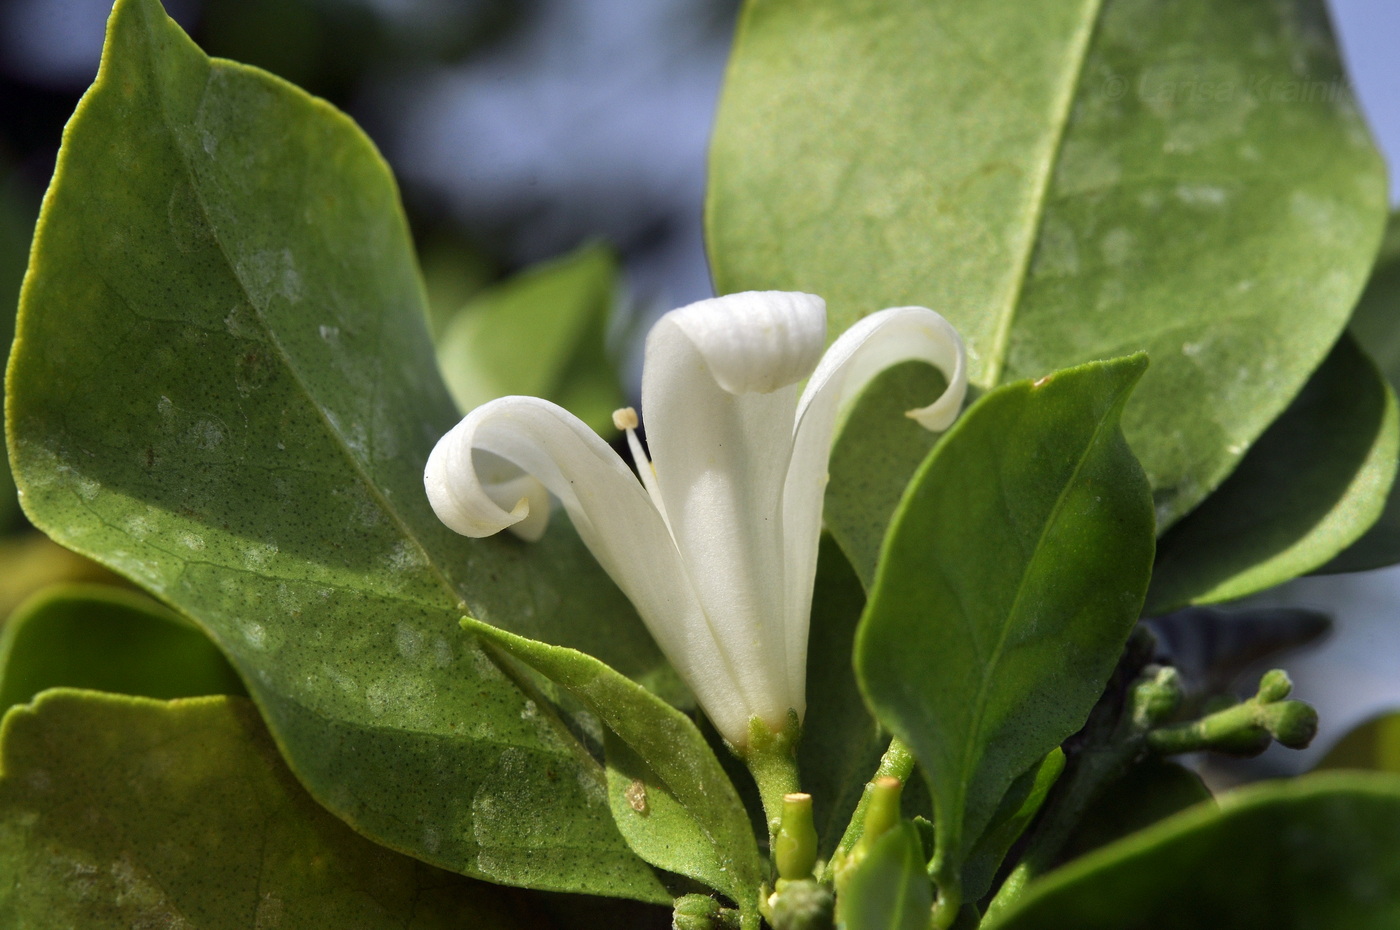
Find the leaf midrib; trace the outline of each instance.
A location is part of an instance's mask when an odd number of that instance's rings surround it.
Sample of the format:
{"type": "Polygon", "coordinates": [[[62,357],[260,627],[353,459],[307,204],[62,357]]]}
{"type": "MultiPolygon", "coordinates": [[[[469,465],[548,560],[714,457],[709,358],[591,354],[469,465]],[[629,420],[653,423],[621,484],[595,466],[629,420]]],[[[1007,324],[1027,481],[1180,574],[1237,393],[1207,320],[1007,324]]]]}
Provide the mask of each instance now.
{"type": "MultiPolygon", "coordinates": [[[[980,686],[974,702],[973,725],[965,742],[955,784],[959,785],[958,802],[965,802],[973,765],[974,747],[986,744],[980,739],[994,670],[999,663],[1012,625],[1011,621],[1020,614],[1021,603],[1026,593],[1028,580],[1040,557],[1044,542],[1053,527],[1058,523],[1070,491],[1075,487],[1084,468],[1099,443],[1105,430],[1111,422],[1116,422],[1117,405],[1115,403],[1101,416],[1092,433],[1069,478],[1057,496],[1055,503],[1042,527],[1019,580],[1015,594],[988,661],[983,664],[980,686]]],[[[960,847],[962,843],[962,821],[960,818],[957,839],[960,847]]],[[[963,812],[965,803],[958,803],[956,809],[963,812]]]]}
{"type": "Polygon", "coordinates": [[[1081,81],[1093,36],[1101,19],[1105,0],[1086,0],[1085,14],[1073,41],[1070,54],[1072,65],[1065,70],[1065,80],[1058,88],[1052,112],[1053,125],[1045,156],[1040,163],[1040,171],[1034,180],[1025,227],[1026,231],[1020,252],[1016,257],[1014,275],[1007,301],[1001,309],[989,348],[985,380],[985,387],[995,386],[1001,379],[1009,352],[1013,326],[1029,275],[1031,261],[1040,238],[1048,203],[1049,188],[1060,158],[1077,89],[1081,81]]]}

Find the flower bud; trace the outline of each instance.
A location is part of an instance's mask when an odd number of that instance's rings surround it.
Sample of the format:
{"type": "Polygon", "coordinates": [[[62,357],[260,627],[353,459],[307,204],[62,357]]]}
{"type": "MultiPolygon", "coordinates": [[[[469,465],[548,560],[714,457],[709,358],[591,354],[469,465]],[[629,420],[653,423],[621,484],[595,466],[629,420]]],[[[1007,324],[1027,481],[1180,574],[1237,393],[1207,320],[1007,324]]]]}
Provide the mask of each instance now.
{"type": "Polygon", "coordinates": [[[1295,749],[1302,749],[1307,747],[1316,734],[1318,726],[1318,717],[1314,708],[1300,701],[1280,701],[1263,708],[1266,725],[1280,744],[1295,749]]]}
{"type": "Polygon", "coordinates": [[[1274,669],[1269,671],[1261,678],[1257,693],[1257,701],[1266,704],[1281,701],[1291,693],[1293,685],[1287,673],[1280,669],[1274,669]]]}
{"type": "Polygon", "coordinates": [[[813,821],[811,795],[804,793],[790,793],[784,796],[780,825],[774,840],[774,857],[780,878],[787,880],[810,879],[817,858],[818,850],[818,839],[813,821]]]}

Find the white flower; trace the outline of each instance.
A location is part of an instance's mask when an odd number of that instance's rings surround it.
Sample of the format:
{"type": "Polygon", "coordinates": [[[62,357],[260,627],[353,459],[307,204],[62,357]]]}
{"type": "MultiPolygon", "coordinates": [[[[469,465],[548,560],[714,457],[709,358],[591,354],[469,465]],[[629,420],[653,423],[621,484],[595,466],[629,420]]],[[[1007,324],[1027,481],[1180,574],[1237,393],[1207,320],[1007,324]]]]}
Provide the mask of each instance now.
{"type": "Polygon", "coordinates": [[[636,416],[629,408],[615,415],[625,429],[642,481],[604,441],[561,407],[536,397],[505,397],[476,408],[438,443],[427,463],[425,483],[431,504],[443,522],[459,533],[480,538],[510,527],[526,539],[538,539],[548,517],[548,499],[532,476],[559,499],[599,563],[630,599],[661,648],[723,736],[742,751],[752,716],[776,730],[804,711],[807,638],[829,454],[839,408],[881,371],[898,362],[919,358],[943,370],[950,386],[934,404],[909,413],[930,431],[946,429],[959,412],[967,386],[962,342],[949,323],[928,308],[887,309],[862,319],[822,354],[826,331],[825,302],[804,293],[749,292],[699,302],[668,313],[651,330],[646,344],[642,397],[651,463],[635,437],[636,416]],[[797,385],[809,378],[799,400],[797,385]]]}

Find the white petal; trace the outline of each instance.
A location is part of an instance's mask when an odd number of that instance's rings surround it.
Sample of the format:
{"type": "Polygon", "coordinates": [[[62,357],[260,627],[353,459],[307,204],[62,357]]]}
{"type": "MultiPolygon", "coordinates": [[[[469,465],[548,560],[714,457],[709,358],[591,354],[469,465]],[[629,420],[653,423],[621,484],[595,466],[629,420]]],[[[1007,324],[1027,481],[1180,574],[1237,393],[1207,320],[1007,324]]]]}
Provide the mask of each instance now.
{"type": "MultiPolygon", "coordinates": [[[[965,353],[961,338],[945,319],[927,308],[905,307],[883,310],[860,320],[833,342],[810,379],[800,401],[792,459],[784,490],[783,517],[786,533],[789,588],[785,600],[796,617],[806,618],[810,613],[829,457],[838,413],[844,404],[859,394],[877,374],[898,363],[923,359],[941,370],[949,381],[946,391],[930,405],[908,413],[926,428],[935,431],[950,427],[961,408],[967,389],[965,353]]],[[[799,682],[805,681],[808,623],[787,622],[789,676],[799,682]]]]}
{"type": "Polygon", "coordinates": [[[684,332],[706,362],[715,382],[730,394],[770,392],[808,377],[816,366],[826,339],[825,300],[802,292],[746,292],[700,301],[665,315],[684,332]]]}
{"type": "Polygon", "coordinates": [[[532,502],[498,500],[504,483],[498,471],[502,460],[538,480],[560,500],[588,548],[637,609],[661,649],[693,691],[720,732],[737,745],[744,745],[750,709],[746,694],[700,606],[668,530],[641,484],[611,448],[572,414],[548,401],[527,397],[505,397],[478,407],[441,439],[429,457],[424,483],[435,512],[450,527],[463,535],[486,536],[529,519],[532,502]],[[490,488],[476,469],[484,462],[492,468],[490,488]]]}
{"type": "Polygon", "coordinates": [[[527,512],[524,518],[508,527],[509,532],[528,542],[536,542],[542,537],[548,525],[551,507],[548,491],[538,479],[522,472],[510,462],[483,450],[473,450],[474,468],[487,495],[502,509],[513,509],[523,502],[527,512]]]}
{"type": "Polygon", "coordinates": [[[900,307],[883,310],[861,319],[838,338],[822,357],[811,377],[799,405],[799,424],[820,395],[835,390],[839,396],[833,401],[836,409],[859,394],[876,375],[898,363],[913,360],[926,361],[941,370],[949,382],[945,392],[928,405],[907,413],[931,431],[947,430],[960,412],[967,388],[966,355],[961,337],[949,322],[934,311],[921,307],[900,307]]]}
{"type": "Polygon", "coordinates": [[[824,338],[825,303],[805,295],[744,294],[695,304],[662,317],[648,338],[643,375],[643,414],[659,491],[682,560],[723,647],[732,654],[731,664],[754,713],[775,728],[784,725],[789,708],[802,712],[800,683],[795,690],[787,670],[784,592],[788,587],[782,519],[782,494],[788,468],[798,380],[810,373],[824,338]]]}

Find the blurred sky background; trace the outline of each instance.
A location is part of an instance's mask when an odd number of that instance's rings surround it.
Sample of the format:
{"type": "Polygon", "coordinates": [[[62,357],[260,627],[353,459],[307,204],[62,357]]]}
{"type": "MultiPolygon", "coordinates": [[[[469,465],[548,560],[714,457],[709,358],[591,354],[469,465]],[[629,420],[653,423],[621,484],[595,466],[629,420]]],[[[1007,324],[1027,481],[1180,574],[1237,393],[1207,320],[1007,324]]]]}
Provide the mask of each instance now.
{"type": "MultiPolygon", "coordinates": [[[[622,253],[635,306],[651,313],[710,295],[700,231],[705,149],[738,1],[727,0],[166,0],[167,9],[208,52],[265,67],[348,110],[379,144],[398,175],[435,303],[460,303],[478,287],[518,267],[565,252],[582,241],[600,237],[622,253]]],[[[110,0],[0,0],[0,191],[29,219],[50,176],[63,123],[96,70],[110,0]]],[[[1305,756],[1269,754],[1266,765],[1310,760],[1333,736],[1371,712],[1400,703],[1400,568],[1365,574],[1300,580],[1264,600],[1320,607],[1337,617],[1337,630],[1325,645],[1286,661],[1298,684],[1297,695],[1318,705],[1326,728],[1317,748],[1305,756]]],[[[1400,0],[1330,0],[1331,7],[1359,98],[1390,164],[1400,164],[1400,0]]]]}

